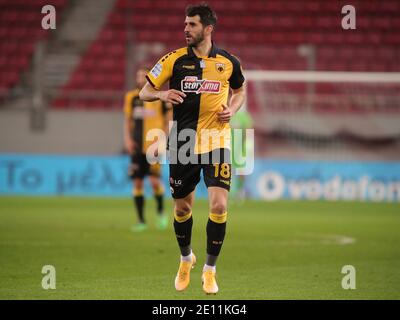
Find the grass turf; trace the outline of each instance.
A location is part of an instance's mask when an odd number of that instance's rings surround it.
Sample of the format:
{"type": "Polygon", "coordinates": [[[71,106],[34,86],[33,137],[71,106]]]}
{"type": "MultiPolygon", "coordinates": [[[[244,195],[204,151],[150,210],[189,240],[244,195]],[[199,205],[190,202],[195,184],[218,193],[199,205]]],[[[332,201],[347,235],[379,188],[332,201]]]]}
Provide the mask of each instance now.
{"type": "MultiPolygon", "coordinates": [[[[207,296],[202,293],[200,281],[201,270],[205,257],[205,230],[208,208],[206,201],[197,200],[194,209],[194,224],[192,245],[198,259],[198,266],[193,270],[190,287],[183,293],[176,292],[173,283],[179,261],[179,256],[171,222],[167,231],[158,231],[155,227],[154,201],[149,198],[145,209],[150,228],[142,233],[132,233],[128,230],[135,220],[131,199],[0,197],[0,299],[263,299],[400,299],[400,208],[399,204],[308,202],[273,202],[249,201],[242,205],[231,204],[229,209],[227,233],[218,266],[218,282],[221,290],[217,296],[207,296]],[[344,265],[353,265],[356,269],[356,290],[344,290],[341,286],[342,276],[341,270],[344,265]],[[41,284],[43,275],[41,271],[43,265],[53,265],[56,269],[56,290],[43,290],[41,284]]],[[[172,212],[172,203],[168,200],[166,212],[172,212]]]]}

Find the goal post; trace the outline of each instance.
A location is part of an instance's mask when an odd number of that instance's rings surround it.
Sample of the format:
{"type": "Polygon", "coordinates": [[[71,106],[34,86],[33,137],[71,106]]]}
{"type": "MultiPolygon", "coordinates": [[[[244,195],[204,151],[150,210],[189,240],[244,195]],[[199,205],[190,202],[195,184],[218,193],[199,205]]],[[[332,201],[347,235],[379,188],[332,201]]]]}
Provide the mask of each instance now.
{"type": "MultiPolygon", "coordinates": [[[[346,72],[324,71],[287,71],[245,70],[247,98],[246,107],[253,116],[256,136],[269,135],[279,133],[295,139],[303,139],[303,144],[320,139],[334,139],[342,135],[365,141],[375,141],[399,139],[400,135],[400,72],[346,72]]],[[[315,149],[321,145],[309,143],[315,149]]],[[[333,147],[334,143],[329,144],[333,147]]]]}
{"type": "Polygon", "coordinates": [[[257,70],[249,70],[245,72],[245,77],[247,81],[256,81],[289,82],[331,82],[339,83],[348,82],[371,83],[395,83],[400,84],[400,72],[353,72],[331,71],[279,71],[257,70]]]}
{"type": "Polygon", "coordinates": [[[330,111],[338,113],[349,112],[393,112],[400,114],[400,73],[396,72],[337,72],[315,71],[284,71],[250,70],[245,72],[247,93],[249,98],[247,102],[259,109],[277,112],[281,111],[294,110],[314,112],[321,111],[330,111]]]}

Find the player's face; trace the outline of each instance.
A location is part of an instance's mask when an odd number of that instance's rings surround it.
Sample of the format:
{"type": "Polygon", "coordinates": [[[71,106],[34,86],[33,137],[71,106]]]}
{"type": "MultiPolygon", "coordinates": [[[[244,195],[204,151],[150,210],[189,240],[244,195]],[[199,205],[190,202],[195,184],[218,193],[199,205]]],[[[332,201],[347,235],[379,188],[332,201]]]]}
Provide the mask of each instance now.
{"type": "Polygon", "coordinates": [[[136,82],[137,86],[142,87],[143,87],[146,81],[146,79],[145,77],[147,73],[146,70],[141,69],[137,71],[136,76],[136,82]]]}
{"type": "Polygon", "coordinates": [[[205,33],[205,29],[201,23],[200,21],[200,17],[197,15],[193,17],[186,17],[185,22],[185,30],[184,28],[185,38],[188,46],[196,47],[200,43],[204,40],[205,33]]]}

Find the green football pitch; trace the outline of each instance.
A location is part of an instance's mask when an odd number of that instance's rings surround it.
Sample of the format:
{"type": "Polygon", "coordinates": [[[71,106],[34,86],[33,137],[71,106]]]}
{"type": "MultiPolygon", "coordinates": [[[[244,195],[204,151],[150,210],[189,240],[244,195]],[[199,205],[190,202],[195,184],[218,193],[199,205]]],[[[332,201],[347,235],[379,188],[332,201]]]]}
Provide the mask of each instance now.
{"type": "MultiPolygon", "coordinates": [[[[193,211],[194,223],[192,245],[199,262],[192,272],[190,286],[185,292],[179,293],[174,290],[174,278],[180,261],[171,221],[167,230],[158,231],[155,227],[154,199],[148,199],[146,209],[149,229],[142,233],[133,233],[129,230],[135,219],[131,199],[0,197],[0,299],[263,299],[400,299],[400,204],[308,202],[287,201],[270,203],[258,201],[249,201],[243,204],[231,204],[229,208],[227,233],[218,264],[217,273],[220,292],[215,296],[207,296],[202,293],[200,280],[202,264],[205,258],[205,230],[208,209],[205,201],[197,200],[193,211]],[[46,290],[42,289],[42,269],[43,265],[53,265],[56,271],[56,290],[46,290]],[[356,289],[342,289],[342,267],[346,265],[354,265],[356,289]]],[[[168,199],[166,212],[172,213],[172,203],[168,199]]]]}

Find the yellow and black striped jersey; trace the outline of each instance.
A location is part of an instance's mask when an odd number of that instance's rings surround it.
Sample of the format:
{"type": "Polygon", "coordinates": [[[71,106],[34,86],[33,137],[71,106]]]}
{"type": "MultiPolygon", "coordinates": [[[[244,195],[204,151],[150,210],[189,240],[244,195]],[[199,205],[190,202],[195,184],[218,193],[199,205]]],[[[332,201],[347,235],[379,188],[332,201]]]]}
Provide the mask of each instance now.
{"type": "MultiPolygon", "coordinates": [[[[230,127],[228,123],[224,124],[218,121],[217,113],[222,111],[222,104],[227,104],[230,88],[235,89],[242,87],[244,78],[239,60],[224,50],[217,48],[213,42],[209,56],[200,57],[196,56],[191,47],[180,48],[162,57],[146,76],[149,83],[157,90],[161,88],[163,84],[169,81],[169,88],[181,91],[187,95],[182,104],[173,107],[173,119],[176,123],[178,135],[183,129],[193,129],[196,133],[194,150],[196,154],[209,152],[218,148],[230,148],[230,127]],[[203,129],[214,130],[221,139],[208,139],[201,138],[203,129]]],[[[177,141],[177,147],[183,145],[187,141],[177,141]]],[[[169,143],[171,147],[171,136],[169,143]]]]}
{"type": "Polygon", "coordinates": [[[141,152],[145,154],[149,146],[154,141],[146,141],[147,132],[152,129],[159,129],[164,130],[165,119],[168,109],[167,104],[159,100],[151,102],[145,102],[139,99],[139,95],[140,89],[136,89],[126,93],[124,101],[124,113],[126,118],[131,119],[133,124],[132,137],[141,152]]]}

